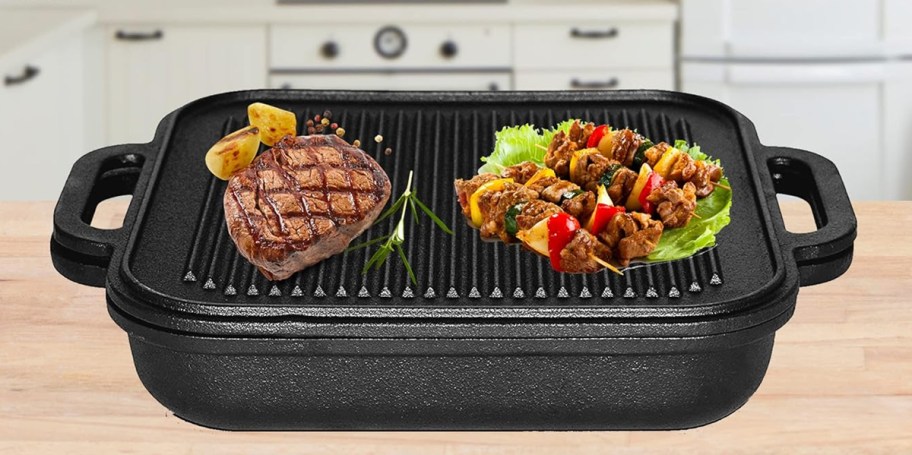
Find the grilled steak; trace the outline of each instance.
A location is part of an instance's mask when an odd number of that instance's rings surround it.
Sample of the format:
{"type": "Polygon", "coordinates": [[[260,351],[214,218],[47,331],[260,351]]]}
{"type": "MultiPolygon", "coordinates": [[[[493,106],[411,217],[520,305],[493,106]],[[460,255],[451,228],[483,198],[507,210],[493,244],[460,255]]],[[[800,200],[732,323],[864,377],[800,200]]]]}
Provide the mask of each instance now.
{"type": "Polygon", "coordinates": [[[248,167],[234,174],[229,181],[224,198],[224,208],[229,233],[243,256],[257,267],[269,280],[282,280],[303,269],[343,251],[352,240],[372,224],[388,201],[391,189],[388,177],[376,161],[362,151],[333,134],[296,137],[286,136],[271,149],[258,156],[248,167]]]}

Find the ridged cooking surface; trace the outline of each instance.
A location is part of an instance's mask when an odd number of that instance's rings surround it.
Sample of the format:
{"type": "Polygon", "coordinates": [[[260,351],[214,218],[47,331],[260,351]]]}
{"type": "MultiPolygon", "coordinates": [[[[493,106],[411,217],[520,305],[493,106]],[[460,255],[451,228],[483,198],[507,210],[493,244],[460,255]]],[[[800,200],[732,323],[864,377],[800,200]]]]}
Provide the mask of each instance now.
{"type": "MultiPolygon", "coordinates": [[[[363,148],[387,171],[392,183],[391,202],[402,193],[409,170],[415,169],[415,187],[420,198],[455,230],[454,237],[441,232],[425,217],[419,227],[408,223],[404,248],[418,277],[418,286],[413,285],[397,257],[391,255],[380,270],[361,275],[361,268],[373,252],[372,248],[338,255],[280,282],[269,282],[239,255],[226,230],[222,201],[226,183],[212,177],[202,163],[206,149],[222,135],[243,126],[243,105],[222,116],[220,125],[198,138],[187,136],[187,148],[168,157],[161,171],[164,179],[180,179],[167,173],[172,172],[197,180],[182,191],[199,190],[199,197],[188,197],[185,212],[191,214],[178,234],[171,237],[173,254],[185,251],[179,261],[164,261],[154,255],[154,248],[142,248],[158,237],[156,229],[149,229],[150,237],[143,235],[132,263],[133,273],[143,282],[170,295],[216,303],[339,305],[559,305],[576,304],[625,306],[637,300],[652,305],[694,305],[742,294],[767,282],[773,274],[759,224],[745,222],[742,229],[730,225],[720,238],[720,246],[681,261],[635,267],[619,276],[606,271],[591,275],[571,275],[552,272],[547,260],[518,247],[482,241],[464,221],[454,196],[453,179],[471,177],[480,165],[478,158],[491,152],[495,132],[504,126],[529,122],[547,127],[572,116],[636,129],[654,141],[680,139],[700,141],[706,151],[714,142],[737,143],[737,137],[717,141],[696,136],[690,122],[664,114],[649,115],[645,109],[609,109],[570,111],[539,109],[512,111],[502,108],[435,110],[391,109],[376,111],[322,103],[296,112],[301,122],[328,108],[336,114],[332,117],[347,129],[346,140],[361,139],[363,148]],[[737,273],[736,290],[724,270],[748,256],[754,262],[747,271],[737,273]],[[746,239],[734,240],[736,232],[755,232],[746,239]],[[377,145],[372,138],[379,133],[386,139],[377,145]],[[389,146],[394,152],[388,156],[382,152],[389,146]]],[[[742,176],[736,151],[707,150],[722,159],[736,195],[732,218],[756,216],[748,177],[742,176]]],[[[396,215],[365,232],[355,244],[390,232],[398,219],[396,215]]],[[[165,184],[157,191],[156,199],[164,199],[181,193],[177,185],[165,184]]],[[[178,125],[175,138],[190,134],[189,130],[178,125]]]]}

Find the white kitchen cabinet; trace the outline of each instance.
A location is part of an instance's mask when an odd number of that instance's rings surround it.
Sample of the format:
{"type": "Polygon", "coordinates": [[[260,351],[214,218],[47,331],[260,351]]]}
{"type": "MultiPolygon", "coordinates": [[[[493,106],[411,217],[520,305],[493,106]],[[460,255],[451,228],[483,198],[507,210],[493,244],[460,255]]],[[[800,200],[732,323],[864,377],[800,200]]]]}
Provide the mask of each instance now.
{"type": "Polygon", "coordinates": [[[485,91],[508,90],[511,85],[511,77],[509,72],[481,72],[479,73],[462,73],[448,74],[426,73],[417,74],[407,73],[330,73],[308,74],[278,74],[270,77],[270,87],[279,89],[342,90],[454,90],[485,91]]]}
{"type": "Polygon", "coordinates": [[[0,200],[57,199],[72,164],[78,157],[85,153],[84,126],[90,120],[84,119],[83,60],[83,38],[81,34],[74,35],[18,65],[0,70],[0,133],[3,151],[0,155],[6,159],[0,183],[0,200]]]}
{"type": "Polygon", "coordinates": [[[891,199],[912,200],[912,146],[912,60],[899,60],[888,63],[888,70],[887,79],[884,91],[884,136],[886,157],[885,162],[884,177],[887,198],[891,199]]]}
{"type": "Polygon", "coordinates": [[[515,25],[513,34],[514,50],[514,66],[518,69],[546,69],[614,68],[629,69],[658,68],[671,70],[674,60],[674,27],[672,22],[648,22],[596,23],[585,22],[581,23],[557,25],[525,24],[515,25]]]}
{"type": "MultiPolygon", "coordinates": [[[[909,0],[769,0],[755,1],[733,0],[681,0],[681,53],[683,57],[718,58],[733,56],[743,59],[781,58],[844,59],[852,57],[867,58],[881,51],[883,2],[895,2],[898,10],[901,3],[909,3],[909,0]]],[[[907,23],[902,23],[902,27],[908,28],[907,23]]]]}
{"type": "Polygon", "coordinates": [[[745,115],[755,124],[762,144],[797,147],[825,156],[835,162],[851,198],[858,200],[883,199],[887,194],[884,173],[886,167],[883,132],[881,128],[883,115],[882,95],[886,85],[886,67],[884,63],[831,63],[786,65],[741,63],[690,63],[682,64],[683,90],[724,102],[745,115]]]}
{"type": "Polygon", "coordinates": [[[548,71],[526,70],[517,70],[515,74],[515,90],[600,90],[623,89],[651,89],[674,90],[674,75],[672,69],[656,70],[598,69],[548,71]]]}
{"type": "Polygon", "coordinates": [[[108,143],[146,142],[151,140],[160,120],[169,113],[198,98],[227,91],[265,88],[267,81],[267,50],[265,26],[148,26],[126,25],[107,27],[107,83],[108,143]]]}

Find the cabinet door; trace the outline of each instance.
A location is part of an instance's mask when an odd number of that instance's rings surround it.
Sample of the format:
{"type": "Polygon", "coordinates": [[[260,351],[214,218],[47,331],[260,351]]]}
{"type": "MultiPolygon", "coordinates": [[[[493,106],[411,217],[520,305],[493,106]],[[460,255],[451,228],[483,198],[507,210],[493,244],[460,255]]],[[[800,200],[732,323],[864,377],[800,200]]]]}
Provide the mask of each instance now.
{"type": "Polygon", "coordinates": [[[801,148],[827,157],[836,164],[850,196],[855,200],[883,199],[885,195],[883,168],[885,161],[882,133],[882,93],[885,83],[885,67],[881,64],[854,63],[848,64],[791,64],[775,65],[753,64],[707,64],[687,63],[682,66],[682,85],[684,91],[713,98],[728,104],[745,115],[754,123],[763,144],[801,148]]]}
{"type": "Polygon", "coordinates": [[[888,77],[884,92],[884,136],[886,156],[884,170],[886,189],[886,197],[890,199],[912,200],[912,180],[910,176],[912,172],[912,60],[891,62],[888,66],[889,70],[888,77]]]}
{"type": "Polygon", "coordinates": [[[6,159],[0,179],[0,200],[56,200],[74,161],[84,153],[83,118],[82,35],[75,35],[32,59],[0,72],[0,129],[3,151],[0,155],[6,159]],[[14,80],[6,83],[7,76],[14,80]]]}
{"type": "Polygon", "coordinates": [[[423,73],[419,74],[409,73],[360,73],[280,74],[271,76],[271,87],[283,89],[307,89],[368,90],[456,90],[487,91],[506,90],[510,89],[510,74],[506,72],[500,73],[484,73],[433,74],[423,73]]]}
{"type": "Polygon", "coordinates": [[[266,31],[265,27],[245,26],[183,26],[151,27],[124,26],[108,28],[107,60],[108,86],[107,92],[108,114],[108,139],[110,143],[147,142],[151,139],[160,120],[170,112],[196,99],[218,93],[237,90],[265,88],[266,82],[266,31]]]}

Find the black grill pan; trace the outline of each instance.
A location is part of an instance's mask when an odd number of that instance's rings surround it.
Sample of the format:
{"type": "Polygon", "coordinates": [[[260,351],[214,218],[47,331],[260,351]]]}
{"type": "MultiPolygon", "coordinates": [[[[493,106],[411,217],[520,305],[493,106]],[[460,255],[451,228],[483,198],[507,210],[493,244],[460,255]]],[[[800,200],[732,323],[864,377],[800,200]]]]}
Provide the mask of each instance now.
{"type": "MultiPolygon", "coordinates": [[[[660,429],[693,427],[722,418],[742,405],[758,387],[768,365],[775,331],[791,317],[800,285],[818,284],[841,275],[851,263],[856,221],[839,173],[831,161],[806,151],[761,145],[752,124],[744,116],[713,100],[671,92],[504,92],[500,93],[251,91],[217,95],[190,104],[164,118],[150,144],[113,146],[90,153],[75,164],[55,210],[51,252],[57,271],[77,282],[106,288],[109,314],[128,333],[137,371],[149,392],[180,417],[202,425],[230,429],[660,429]],[[734,192],[731,224],[719,235],[717,246],[684,260],[633,268],[623,274],[566,275],[552,272],[546,260],[512,246],[484,242],[462,221],[452,188],[453,179],[473,175],[501,127],[529,122],[547,127],[570,117],[635,128],[654,140],[693,140],[722,161],[734,192]],[[417,273],[418,285],[412,285],[399,262],[391,260],[378,272],[359,273],[370,252],[363,250],[338,255],[280,282],[269,282],[241,257],[227,234],[221,202],[225,184],[208,174],[202,157],[213,142],[246,123],[246,106],[257,100],[297,112],[300,122],[327,109],[388,172],[396,197],[413,168],[419,195],[456,230],[452,237],[436,229],[409,227],[404,247],[417,273]],[[810,203],[819,230],[802,235],[785,231],[775,193],[798,195],[810,203]],[[122,229],[100,230],[88,226],[98,201],[118,194],[134,194],[122,229]],[[371,139],[378,133],[385,138],[381,145],[371,139]]],[[[389,222],[365,232],[365,240],[389,231],[389,222]]]]}

